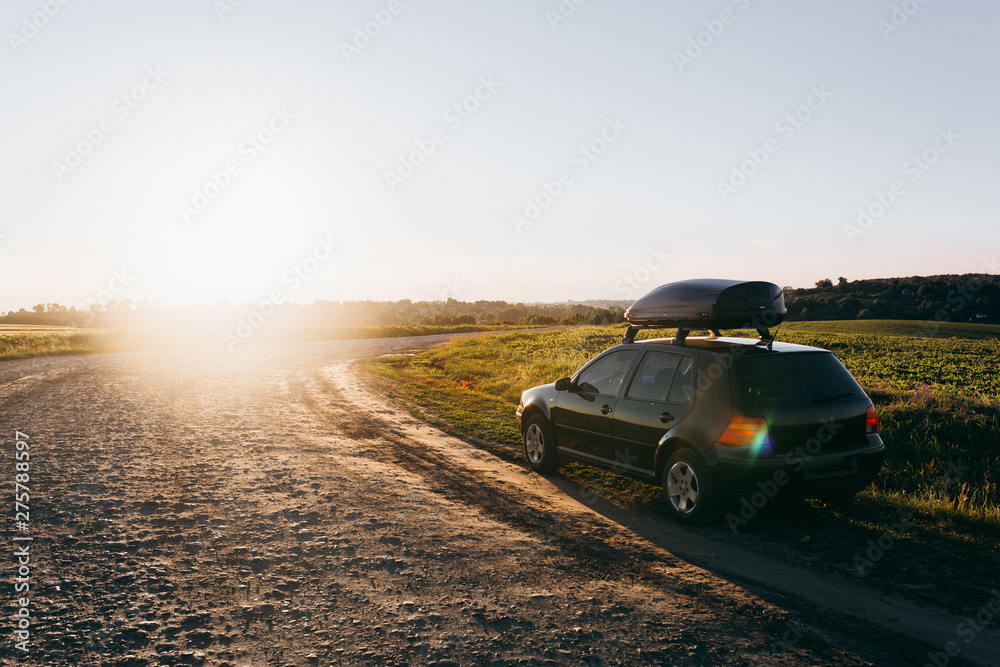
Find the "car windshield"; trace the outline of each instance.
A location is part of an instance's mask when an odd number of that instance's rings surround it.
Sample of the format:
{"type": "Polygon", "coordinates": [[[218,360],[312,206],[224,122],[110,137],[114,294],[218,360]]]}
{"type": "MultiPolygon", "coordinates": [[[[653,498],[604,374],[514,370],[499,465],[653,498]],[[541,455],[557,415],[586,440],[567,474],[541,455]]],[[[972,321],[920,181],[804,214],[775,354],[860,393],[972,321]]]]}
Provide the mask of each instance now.
{"type": "Polygon", "coordinates": [[[736,390],[745,405],[798,405],[815,404],[864,397],[864,392],[850,373],[832,353],[819,352],[743,357],[736,362],[736,390]]]}

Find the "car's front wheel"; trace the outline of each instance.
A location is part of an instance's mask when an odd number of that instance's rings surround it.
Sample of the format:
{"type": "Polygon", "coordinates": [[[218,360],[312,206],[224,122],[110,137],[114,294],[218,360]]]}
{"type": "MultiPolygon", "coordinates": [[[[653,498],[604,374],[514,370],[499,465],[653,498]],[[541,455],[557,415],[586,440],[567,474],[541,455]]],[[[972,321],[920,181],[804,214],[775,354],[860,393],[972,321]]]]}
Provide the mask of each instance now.
{"type": "Polygon", "coordinates": [[[719,514],[717,498],[708,467],[697,453],[690,449],[682,448],[675,451],[666,462],[663,474],[663,487],[668,509],[678,521],[688,524],[706,524],[717,518],[719,514]]]}
{"type": "Polygon", "coordinates": [[[557,470],[558,464],[555,448],[555,444],[550,425],[543,415],[537,414],[529,418],[525,427],[523,438],[525,455],[531,468],[540,473],[549,473],[557,470]]]}

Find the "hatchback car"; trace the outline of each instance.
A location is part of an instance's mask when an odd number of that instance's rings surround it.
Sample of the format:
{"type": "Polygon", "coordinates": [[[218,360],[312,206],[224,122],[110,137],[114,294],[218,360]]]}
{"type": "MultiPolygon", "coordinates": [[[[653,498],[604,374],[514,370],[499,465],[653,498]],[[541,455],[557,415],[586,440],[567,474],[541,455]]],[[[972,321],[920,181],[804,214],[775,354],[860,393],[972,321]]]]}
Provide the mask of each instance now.
{"type": "Polygon", "coordinates": [[[764,336],[759,340],[716,336],[688,337],[682,328],[675,337],[635,341],[633,330],[626,334],[625,341],[593,357],[571,377],[525,391],[516,412],[528,464],[537,472],[554,472],[563,461],[578,461],[662,485],[669,510],[682,523],[708,523],[741,494],[748,498],[851,496],[869,484],[881,468],[885,450],[872,401],[834,354],[823,349],[774,341],[764,336]]]}

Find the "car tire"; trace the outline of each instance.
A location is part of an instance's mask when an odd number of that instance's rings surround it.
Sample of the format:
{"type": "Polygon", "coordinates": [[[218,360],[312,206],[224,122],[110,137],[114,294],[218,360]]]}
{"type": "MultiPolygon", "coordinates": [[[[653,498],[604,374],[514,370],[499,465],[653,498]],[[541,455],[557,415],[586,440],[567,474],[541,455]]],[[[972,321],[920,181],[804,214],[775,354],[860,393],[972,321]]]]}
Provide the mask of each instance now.
{"type": "Polygon", "coordinates": [[[718,518],[720,512],[718,499],[708,466],[696,452],[688,448],[680,448],[673,452],[664,466],[662,483],[668,511],[680,523],[691,525],[701,525],[709,523],[718,518]]]}
{"type": "Polygon", "coordinates": [[[524,453],[530,467],[535,471],[541,473],[548,473],[555,472],[558,468],[558,461],[555,449],[555,443],[551,428],[547,419],[542,414],[535,414],[528,419],[523,434],[524,453]]]}

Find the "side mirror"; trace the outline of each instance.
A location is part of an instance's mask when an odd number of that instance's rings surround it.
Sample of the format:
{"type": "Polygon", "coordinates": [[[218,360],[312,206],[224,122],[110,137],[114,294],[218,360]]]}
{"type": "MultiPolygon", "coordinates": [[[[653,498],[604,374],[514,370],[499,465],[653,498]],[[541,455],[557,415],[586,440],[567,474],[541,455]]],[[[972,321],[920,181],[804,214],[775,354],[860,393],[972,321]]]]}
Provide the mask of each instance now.
{"type": "Polygon", "coordinates": [[[556,381],[554,387],[556,391],[567,391],[571,389],[573,385],[570,378],[563,378],[556,381]]]}

